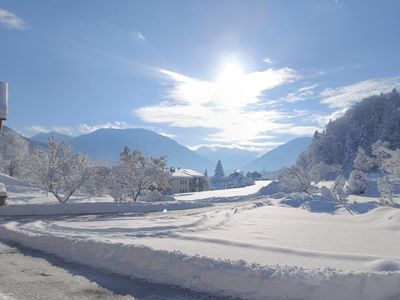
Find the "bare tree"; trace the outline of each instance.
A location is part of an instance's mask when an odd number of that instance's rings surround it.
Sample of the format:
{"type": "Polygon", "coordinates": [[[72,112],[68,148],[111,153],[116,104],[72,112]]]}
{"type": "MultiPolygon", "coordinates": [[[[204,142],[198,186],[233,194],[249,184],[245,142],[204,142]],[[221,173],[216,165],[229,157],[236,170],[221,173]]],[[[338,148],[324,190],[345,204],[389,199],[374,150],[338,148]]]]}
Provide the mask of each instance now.
{"type": "Polygon", "coordinates": [[[373,153],[375,156],[378,163],[380,169],[385,172],[390,174],[391,178],[396,181],[400,180],[400,149],[390,149],[388,143],[378,141],[373,147],[373,153]]]}
{"type": "Polygon", "coordinates": [[[336,200],[337,202],[342,203],[346,202],[346,198],[345,187],[346,181],[343,175],[339,175],[336,179],[332,187],[331,188],[332,194],[336,200]]]}
{"type": "Polygon", "coordinates": [[[309,168],[310,166],[306,156],[302,154],[297,161],[295,165],[290,167],[286,169],[280,181],[279,185],[286,190],[293,191],[301,191],[310,194],[313,187],[311,183],[312,180],[310,175],[309,168]]]}
{"type": "Polygon", "coordinates": [[[112,172],[111,168],[100,162],[96,162],[91,168],[90,176],[88,180],[83,184],[82,188],[85,192],[91,196],[96,196],[101,197],[105,195],[109,192],[109,188],[111,179],[112,172]]]}
{"type": "Polygon", "coordinates": [[[90,165],[87,156],[79,153],[75,154],[71,154],[71,149],[63,143],[58,144],[53,138],[49,138],[49,148],[48,152],[38,149],[34,150],[31,157],[30,170],[30,175],[33,181],[39,184],[48,192],[52,193],[60,203],[65,203],[84,183],[88,181],[90,173],[90,165]]]}
{"type": "Polygon", "coordinates": [[[385,177],[382,177],[377,180],[378,189],[381,195],[380,200],[381,205],[388,206],[392,205],[394,204],[393,193],[392,185],[390,181],[385,177]]]}
{"type": "Polygon", "coordinates": [[[131,151],[126,145],[120,156],[119,164],[113,168],[112,175],[111,195],[116,202],[121,202],[127,199],[132,199],[135,203],[142,190],[151,189],[162,189],[168,187],[168,174],[166,171],[166,158],[162,157],[158,158],[146,157],[138,150],[131,151]]]}
{"type": "Polygon", "coordinates": [[[399,179],[400,181],[400,149],[393,150],[385,149],[386,153],[389,155],[388,159],[384,160],[382,164],[381,168],[392,176],[394,180],[398,181],[399,179]]]}

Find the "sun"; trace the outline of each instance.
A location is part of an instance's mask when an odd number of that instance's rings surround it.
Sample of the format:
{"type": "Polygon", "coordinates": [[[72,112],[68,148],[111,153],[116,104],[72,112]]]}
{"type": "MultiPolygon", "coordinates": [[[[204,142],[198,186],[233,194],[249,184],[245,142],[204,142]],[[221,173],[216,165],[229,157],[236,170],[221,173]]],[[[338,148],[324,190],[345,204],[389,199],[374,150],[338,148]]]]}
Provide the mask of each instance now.
{"type": "Polygon", "coordinates": [[[236,109],[244,105],[243,100],[243,95],[246,91],[246,75],[244,71],[243,65],[235,61],[223,64],[220,68],[215,82],[215,92],[218,100],[218,104],[222,106],[226,109],[236,109]]]}
{"type": "Polygon", "coordinates": [[[228,62],[230,63],[223,64],[218,73],[217,82],[219,82],[223,84],[228,84],[226,85],[234,84],[243,77],[244,74],[243,67],[240,63],[236,62],[228,62]]]}

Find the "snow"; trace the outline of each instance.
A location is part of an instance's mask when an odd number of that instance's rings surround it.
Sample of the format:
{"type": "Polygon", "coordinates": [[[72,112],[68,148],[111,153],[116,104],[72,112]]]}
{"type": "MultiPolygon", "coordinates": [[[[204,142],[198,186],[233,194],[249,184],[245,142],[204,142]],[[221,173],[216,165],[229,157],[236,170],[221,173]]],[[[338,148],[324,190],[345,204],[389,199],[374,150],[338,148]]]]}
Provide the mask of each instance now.
{"type": "Polygon", "coordinates": [[[200,173],[190,169],[186,169],[178,168],[173,171],[175,172],[171,172],[171,176],[174,177],[190,178],[193,177],[204,177],[204,175],[200,173]]]}
{"type": "Polygon", "coordinates": [[[88,202],[86,203],[71,203],[63,204],[59,203],[53,204],[37,204],[15,205],[9,205],[0,207],[0,216],[6,217],[15,216],[42,216],[65,215],[101,214],[137,213],[140,212],[151,212],[187,209],[199,208],[210,205],[206,203],[185,202],[187,203],[179,202],[162,202],[148,203],[142,202],[134,203],[94,202],[92,203],[88,202]]]}
{"type": "Polygon", "coordinates": [[[196,200],[201,200],[214,198],[227,197],[236,197],[254,195],[263,187],[268,185],[272,181],[255,181],[255,184],[250,186],[240,188],[236,188],[220,190],[214,190],[192,193],[175,194],[174,197],[178,200],[187,200],[191,201],[196,200]]]}
{"type": "Polygon", "coordinates": [[[56,198],[51,194],[47,195],[36,187],[24,181],[17,180],[4,174],[0,176],[0,180],[4,180],[8,189],[12,191],[8,193],[7,205],[0,207],[0,216],[25,216],[29,215],[44,216],[59,215],[66,214],[70,215],[89,214],[151,212],[187,209],[205,207],[221,202],[233,202],[242,201],[254,196],[258,189],[268,184],[270,181],[257,181],[255,185],[243,188],[210,191],[185,194],[180,194],[172,196],[165,196],[161,197],[162,201],[157,201],[150,195],[145,195],[139,198],[138,202],[134,203],[129,202],[125,203],[115,203],[112,198],[108,196],[102,197],[93,197],[89,198],[82,195],[72,196],[68,202],[64,204],[60,204],[56,198]]]}
{"type": "MultiPolygon", "coordinates": [[[[102,203],[69,203],[63,205],[35,204],[43,211],[52,207],[76,207],[77,212],[85,212],[86,207],[90,212],[125,212],[125,214],[114,214],[36,217],[32,216],[1,218],[0,223],[0,238],[16,242],[35,249],[60,256],[66,259],[116,273],[167,284],[176,285],[217,295],[239,297],[245,299],[300,299],[331,300],[336,299],[391,300],[400,298],[400,210],[396,207],[380,207],[376,198],[364,196],[364,201],[352,202],[345,206],[319,195],[290,194],[260,195],[256,192],[271,182],[259,181],[255,185],[243,188],[176,195],[176,201],[128,204],[102,203]]],[[[0,209],[16,210],[31,209],[28,205],[11,205],[0,209]]]]}
{"type": "Polygon", "coordinates": [[[36,186],[28,182],[14,178],[2,173],[0,173],[0,183],[3,183],[6,187],[8,192],[26,193],[29,192],[40,192],[40,189],[36,186]]]}
{"type": "Polygon", "coordinates": [[[398,236],[400,216],[396,208],[379,208],[362,215],[351,215],[342,210],[336,215],[313,213],[305,210],[270,204],[266,198],[236,204],[230,203],[201,209],[144,215],[102,216],[83,216],[71,218],[21,219],[3,222],[0,228],[1,238],[12,240],[33,248],[58,255],[71,260],[125,275],[133,275],[141,278],[213,293],[253,299],[277,298],[294,299],[388,299],[400,294],[399,249],[398,236]]]}
{"type": "Polygon", "coordinates": [[[15,299],[7,295],[0,292],[0,300],[13,300],[15,299]]]}

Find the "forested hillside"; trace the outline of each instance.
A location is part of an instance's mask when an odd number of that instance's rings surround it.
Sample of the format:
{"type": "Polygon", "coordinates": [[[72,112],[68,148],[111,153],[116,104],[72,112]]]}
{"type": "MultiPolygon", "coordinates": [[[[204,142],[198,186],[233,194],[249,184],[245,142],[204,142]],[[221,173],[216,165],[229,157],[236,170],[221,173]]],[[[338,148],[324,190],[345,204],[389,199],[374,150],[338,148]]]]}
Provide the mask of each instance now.
{"type": "Polygon", "coordinates": [[[342,167],[345,172],[351,170],[353,166],[353,162],[356,156],[358,148],[364,149],[367,154],[371,153],[373,144],[379,140],[389,142],[391,148],[400,148],[400,95],[398,91],[394,89],[391,93],[383,94],[366,98],[349,109],[344,116],[328,123],[322,133],[315,132],[312,143],[308,149],[304,154],[312,165],[323,162],[329,165],[337,165],[342,167]]]}

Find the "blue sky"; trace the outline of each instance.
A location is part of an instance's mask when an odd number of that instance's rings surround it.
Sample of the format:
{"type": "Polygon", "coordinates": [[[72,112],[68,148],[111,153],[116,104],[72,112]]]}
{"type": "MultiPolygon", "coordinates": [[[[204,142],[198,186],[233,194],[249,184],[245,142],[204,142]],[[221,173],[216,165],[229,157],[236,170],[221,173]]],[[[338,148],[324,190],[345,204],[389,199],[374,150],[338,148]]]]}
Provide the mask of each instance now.
{"type": "Polygon", "coordinates": [[[262,152],[298,136],[311,135],[314,130],[323,128],[327,121],[341,115],[347,108],[365,96],[387,91],[400,86],[400,32],[400,1],[254,1],[133,1],[129,0],[109,1],[94,0],[44,1],[0,0],[0,80],[9,82],[9,119],[6,124],[29,137],[38,132],[52,130],[72,135],[82,134],[104,127],[144,127],[174,138],[179,142],[194,149],[200,145],[237,147],[262,152]]]}

